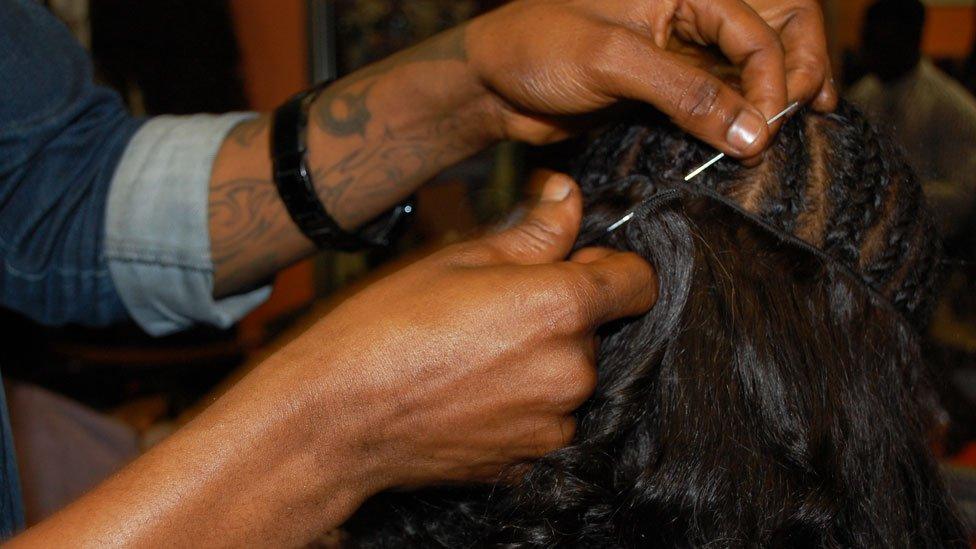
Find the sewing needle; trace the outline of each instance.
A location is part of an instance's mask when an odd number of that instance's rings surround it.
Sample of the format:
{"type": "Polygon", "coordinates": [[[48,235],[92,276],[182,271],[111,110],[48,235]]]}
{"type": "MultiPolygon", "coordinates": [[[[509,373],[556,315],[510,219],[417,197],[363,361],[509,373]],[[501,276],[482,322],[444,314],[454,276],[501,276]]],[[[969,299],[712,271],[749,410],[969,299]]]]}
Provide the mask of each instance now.
{"type": "MultiPolygon", "coordinates": [[[[720,153],[715,156],[685,176],[684,181],[687,182],[693,179],[726,157],[725,153],[720,153]]],[[[790,114],[799,106],[799,102],[794,102],[785,109],[767,121],[767,124],[770,125],[790,114]]],[[[631,211],[615,223],[608,227],[607,232],[613,232],[634,218],[635,212],[631,211]]]]}

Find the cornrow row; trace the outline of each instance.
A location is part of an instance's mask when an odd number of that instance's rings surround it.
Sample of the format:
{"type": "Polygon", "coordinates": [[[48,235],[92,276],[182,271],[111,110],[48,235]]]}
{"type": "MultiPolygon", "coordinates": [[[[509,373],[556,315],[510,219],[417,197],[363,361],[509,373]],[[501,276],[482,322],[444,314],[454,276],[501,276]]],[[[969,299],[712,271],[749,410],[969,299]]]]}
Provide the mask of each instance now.
{"type": "MultiPolygon", "coordinates": [[[[692,182],[718,193],[776,230],[804,241],[861,278],[866,285],[882,296],[916,326],[925,322],[939,276],[937,234],[925,209],[920,187],[903,157],[855,108],[843,102],[835,113],[823,116],[803,110],[784,124],[774,147],[767,154],[766,162],[756,168],[746,168],[735,162],[721,162],[692,182]]],[[[666,131],[649,131],[646,126],[618,126],[596,140],[590,159],[599,159],[604,166],[588,166],[578,171],[587,174],[602,174],[581,182],[585,195],[597,204],[632,203],[668,189],[684,189],[683,176],[712,152],[705,146],[690,139],[676,128],[666,131]],[[615,201],[601,190],[611,188],[617,195],[621,192],[614,181],[635,173],[651,174],[642,183],[626,190],[626,199],[615,201]]]]}
{"type": "Polygon", "coordinates": [[[926,311],[919,311],[920,300],[913,297],[928,297],[935,289],[920,287],[920,281],[926,278],[922,273],[938,264],[934,250],[941,250],[935,241],[930,246],[923,243],[936,239],[936,233],[925,211],[921,189],[913,176],[900,178],[894,196],[895,205],[890,213],[886,212],[889,230],[883,236],[887,250],[878,261],[868,265],[866,270],[872,273],[883,294],[891,301],[893,305],[911,319],[926,311]]]}
{"type": "Polygon", "coordinates": [[[518,477],[486,486],[436,488],[414,493],[387,493],[372,499],[347,526],[351,547],[595,547],[963,547],[963,535],[923,436],[933,404],[913,328],[903,318],[918,321],[934,295],[938,254],[917,181],[856,112],[843,107],[834,118],[801,112],[784,128],[762,167],[747,169],[732,161],[721,162],[689,185],[682,177],[714,152],[675,128],[657,122],[616,126],[591,143],[575,169],[587,206],[577,247],[597,242],[636,252],[659,267],[659,299],[648,315],[603,326],[595,394],[578,410],[575,442],[518,471],[518,477]],[[630,223],[608,234],[607,227],[628,211],[637,212],[630,223]],[[835,256],[825,252],[826,234],[832,233],[835,256]]]}
{"type": "Polygon", "coordinates": [[[794,233],[800,212],[806,208],[805,193],[809,176],[810,156],[806,142],[805,124],[788,124],[781,130],[785,133],[783,138],[784,144],[782,150],[778,150],[774,153],[782,156],[782,161],[784,168],[782,172],[780,197],[772,203],[768,211],[768,215],[771,222],[790,234],[794,233]]]}
{"type": "Polygon", "coordinates": [[[883,163],[878,136],[863,119],[859,121],[849,116],[831,115],[826,123],[835,123],[834,136],[828,154],[840,156],[849,160],[842,162],[829,161],[834,168],[834,179],[828,190],[828,202],[831,208],[823,250],[849,268],[858,269],[864,235],[874,224],[883,188],[887,185],[886,168],[883,163]],[[836,123],[831,117],[840,118],[836,123]]]}

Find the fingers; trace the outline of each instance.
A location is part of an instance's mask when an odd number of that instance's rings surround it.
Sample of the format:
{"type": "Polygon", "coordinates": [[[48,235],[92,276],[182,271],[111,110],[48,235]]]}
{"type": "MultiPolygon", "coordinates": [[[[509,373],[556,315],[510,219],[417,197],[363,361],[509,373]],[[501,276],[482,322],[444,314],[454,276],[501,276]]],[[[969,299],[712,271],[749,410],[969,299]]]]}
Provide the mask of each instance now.
{"type": "Polygon", "coordinates": [[[748,158],[758,155],[768,145],[770,138],[766,115],[739,93],[718,78],[703,70],[690,66],[680,56],[658,49],[649,39],[625,30],[612,44],[608,51],[601,51],[601,69],[604,85],[610,94],[651,104],[691,134],[729,155],[739,158],[748,158]]]}
{"type": "Polygon", "coordinates": [[[587,264],[591,263],[617,253],[616,251],[608,248],[594,247],[588,247],[577,251],[570,257],[570,261],[578,263],[587,264]]]}
{"type": "Polygon", "coordinates": [[[539,202],[532,208],[524,218],[515,225],[501,232],[487,236],[477,241],[475,245],[486,246],[495,252],[503,262],[527,265],[553,262],[565,258],[572,248],[578,234],[582,215],[582,203],[581,194],[576,184],[567,175],[551,173],[543,186],[539,202]]]}
{"type": "Polygon", "coordinates": [[[655,271],[644,259],[633,253],[614,253],[585,265],[584,269],[592,283],[589,287],[590,325],[595,326],[617,319],[634,316],[647,312],[657,300],[658,283],[655,271]]]}
{"type": "Polygon", "coordinates": [[[639,315],[648,311],[656,301],[658,285],[656,274],[650,264],[634,253],[597,249],[577,251],[572,261],[545,267],[551,270],[548,276],[539,276],[538,280],[554,297],[555,303],[549,302],[546,306],[558,312],[556,325],[572,333],[591,332],[604,323],[617,319],[639,315]]]}
{"type": "Polygon", "coordinates": [[[833,112],[837,108],[839,101],[839,97],[834,79],[831,72],[827,82],[822,89],[813,103],[813,107],[820,112],[825,113],[833,112]]]}
{"type": "MultiPolygon", "coordinates": [[[[525,434],[519,440],[511,442],[511,449],[519,459],[528,460],[537,459],[571,444],[576,433],[577,425],[575,418],[571,416],[556,417],[528,422],[524,426],[520,425],[515,427],[520,432],[525,434]]],[[[505,479],[516,480],[527,471],[517,469],[513,471],[506,471],[505,479]]]]}
{"type": "Polygon", "coordinates": [[[785,52],[785,62],[789,100],[804,103],[812,102],[812,107],[821,112],[829,112],[835,110],[838,100],[838,95],[833,83],[830,61],[822,12],[816,4],[798,8],[790,14],[782,28],[780,33],[785,52]]]}
{"type": "Polygon", "coordinates": [[[783,44],[779,36],[760,15],[742,0],[699,0],[685,3],[676,15],[676,32],[700,43],[717,45],[724,55],[740,69],[745,99],[761,113],[763,120],[768,120],[785,108],[787,101],[787,90],[783,44]]]}

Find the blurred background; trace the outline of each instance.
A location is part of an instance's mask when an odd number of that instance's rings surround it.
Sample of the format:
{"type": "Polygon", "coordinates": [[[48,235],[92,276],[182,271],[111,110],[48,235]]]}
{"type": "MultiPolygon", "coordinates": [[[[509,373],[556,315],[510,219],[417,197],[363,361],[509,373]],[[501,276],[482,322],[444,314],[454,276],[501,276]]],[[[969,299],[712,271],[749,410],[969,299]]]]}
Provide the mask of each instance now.
{"type": "MultiPolygon", "coordinates": [[[[505,143],[444,173],[419,193],[416,221],[394,251],[359,254],[323,254],[277,275],[271,300],[230,330],[200,329],[161,339],[148,338],[135,324],[98,330],[75,328],[46,329],[0,309],[0,324],[8,337],[0,350],[30,524],[46,517],[177,428],[251,365],[378,272],[395,268],[400,253],[457,240],[483,221],[499,217],[519,200],[534,162],[560,153],[505,143]]],[[[271,109],[314,81],[349,72],[503,3],[494,0],[50,0],[44,2],[93,54],[99,80],[120,92],[135,115],[153,115],[271,109]]],[[[922,180],[950,250],[950,279],[928,340],[929,353],[946,411],[934,444],[957,496],[976,524],[976,98],[976,2],[965,0],[881,0],[824,0],[834,73],[845,94],[880,124],[891,128],[922,180]]]]}

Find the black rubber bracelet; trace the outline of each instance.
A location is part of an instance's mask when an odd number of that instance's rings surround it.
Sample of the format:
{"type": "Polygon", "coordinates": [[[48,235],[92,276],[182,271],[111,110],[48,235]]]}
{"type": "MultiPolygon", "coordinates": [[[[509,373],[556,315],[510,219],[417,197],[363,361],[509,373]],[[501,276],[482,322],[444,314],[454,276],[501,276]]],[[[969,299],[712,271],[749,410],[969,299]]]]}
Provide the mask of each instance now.
{"type": "Polygon", "coordinates": [[[274,181],[279,194],[291,218],[305,236],[314,242],[319,248],[355,251],[370,247],[385,246],[390,244],[397,229],[414,208],[410,201],[404,202],[356,233],[349,232],[341,228],[327,211],[316,193],[307,164],[307,144],[306,139],[309,107],[314,100],[332,81],[325,81],[285,102],[274,113],[271,135],[271,151],[274,181]]]}

